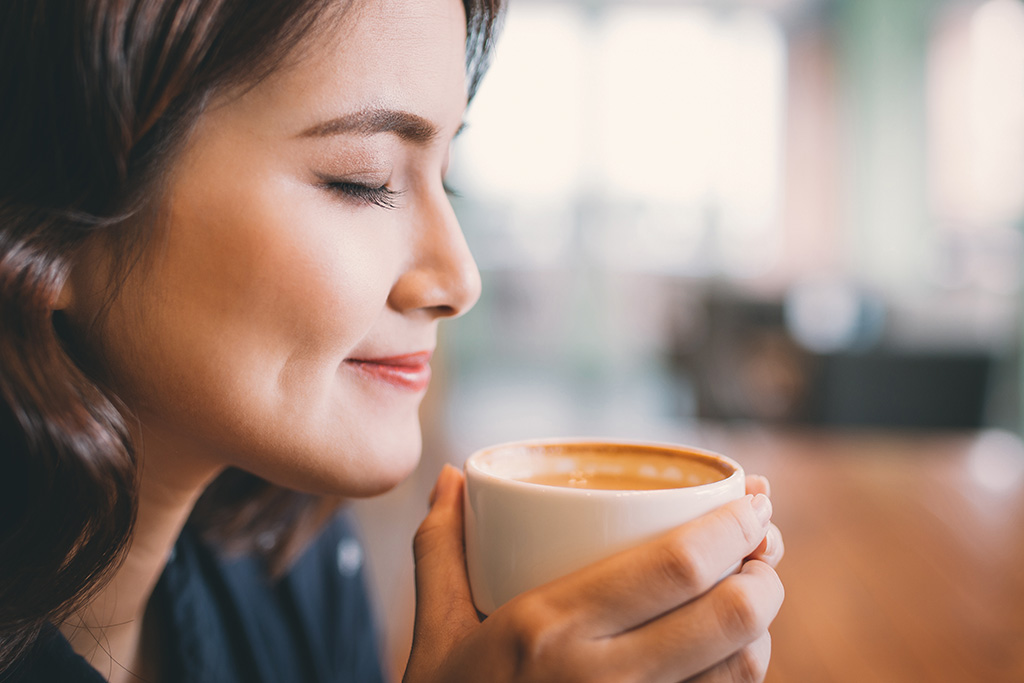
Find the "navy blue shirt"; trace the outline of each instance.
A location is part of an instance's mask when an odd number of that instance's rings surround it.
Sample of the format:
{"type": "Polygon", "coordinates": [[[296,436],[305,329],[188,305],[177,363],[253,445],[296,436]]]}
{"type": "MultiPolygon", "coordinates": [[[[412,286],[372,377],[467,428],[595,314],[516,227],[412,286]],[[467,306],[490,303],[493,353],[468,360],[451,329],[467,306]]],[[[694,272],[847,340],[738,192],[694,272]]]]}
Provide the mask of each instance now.
{"type": "MultiPolygon", "coordinates": [[[[345,517],[340,515],[328,525],[282,579],[270,580],[263,560],[252,557],[224,557],[205,544],[189,526],[185,528],[152,596],[165,622],[164,683],[383,683],[375,631],[362,576],[363,552],[345,517]]],[[[0,678],[3,683],[45,683],[52,680],[70,683],[99,683],[106,680],[73,650],[56,629],[49,628],[24,659],[0,678]]]]}

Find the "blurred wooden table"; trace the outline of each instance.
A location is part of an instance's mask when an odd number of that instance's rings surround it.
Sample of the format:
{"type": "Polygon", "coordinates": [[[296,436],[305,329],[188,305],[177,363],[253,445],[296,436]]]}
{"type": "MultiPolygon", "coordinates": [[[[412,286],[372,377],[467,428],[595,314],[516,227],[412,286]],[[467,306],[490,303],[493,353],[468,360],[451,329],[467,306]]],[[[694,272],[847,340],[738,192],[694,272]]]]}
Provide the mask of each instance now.
{"type": "Polygon", "coordinates": [[[783,529],[788,552],[779,570],[787,589],[787,599],[773,627],[773,655],[769,683],[892,682],[1024,682],[1024,454],[1016,437],[996,432],[968,435],[932,434],[912,435],[749,431],[708,436],[708,444],[739,459],[748,470],[771,477],[777,524],[783,529]]]}
{"type": "MultiPolygon", "coordinates": [[[[1017,438],[1001,433],[957,434],[840,433],[704,427],[694,430],[691,426],[649,437],[655,440],[687,442],[724,452],[743,463],[748,472],[768,475],[772,481],[776,521],[783,531],[788,551],[779,570],[787,589],[787,599],[773,627],[773,655],[767,683],[1024,683],[1024,453],[1017,438]]],[[[411,640],[412,574],[409,539],[426,510],[425,499],[440,465],[436,451],[409,482],[363,511],[369,538],[392,539],[390,546],[369,549],[379,571],[382,619],[387,625],[385,654],[399,678],[411,640]]]]}

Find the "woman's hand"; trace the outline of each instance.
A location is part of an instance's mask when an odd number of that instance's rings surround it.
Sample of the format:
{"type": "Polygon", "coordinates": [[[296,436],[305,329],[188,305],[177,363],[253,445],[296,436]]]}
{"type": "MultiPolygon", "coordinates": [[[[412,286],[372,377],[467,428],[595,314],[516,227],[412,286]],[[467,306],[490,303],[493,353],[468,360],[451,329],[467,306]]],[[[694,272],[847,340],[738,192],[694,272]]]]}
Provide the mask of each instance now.
{"type": "MultiPolygon", "coordinates": [[[[764,540],[747,559],[757,559],[765,562],[774,568],[781,560],[784,554],[784,545],[781,532],[774,524],[770,524],[764,540]]],[[[770,486],[768,481],[765,477],[758,475],[748,475],[746,479],[746,494],[751,495],[763,494],[770,497],[770,486]]]]}
{"type": "Polygon", "coordinates": [[[563,682],[638,681],[758,681],[763,678],[771,650],[767,629],[782,603],[784,590],[773,568],[782,556],[781,534],[770,523],[771,505],[767,496],[767,481],[753,477],[748,480],[749,495],[636,548],[628,550],[515,598],[481,622],[472,603],[465,567],[462,512],[462,474],[447,466],[437,482],[430,511],[415,537],[417,608],[413,647],[405,677],[405,683],[551,681],[563,682]],[[719,582],[719,578],[745,557],[741,570],[719,582]]]}

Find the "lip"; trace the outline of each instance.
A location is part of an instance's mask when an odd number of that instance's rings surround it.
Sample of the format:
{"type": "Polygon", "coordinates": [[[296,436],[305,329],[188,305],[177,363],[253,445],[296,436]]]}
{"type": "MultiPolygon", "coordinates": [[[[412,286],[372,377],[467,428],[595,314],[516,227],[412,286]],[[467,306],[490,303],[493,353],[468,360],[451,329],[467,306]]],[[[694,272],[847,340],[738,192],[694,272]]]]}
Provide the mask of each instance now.
{"type": "Polygon", "coordinates": [[[421,351],[413,353],[384,357],[362,358],[350,358],[345,360],[346,364],[374,379],[381,381],[394,387],[414,392],[424,391],[428,387],[431,377],[430,361],[432,356],[432,351],[421,351]]]}

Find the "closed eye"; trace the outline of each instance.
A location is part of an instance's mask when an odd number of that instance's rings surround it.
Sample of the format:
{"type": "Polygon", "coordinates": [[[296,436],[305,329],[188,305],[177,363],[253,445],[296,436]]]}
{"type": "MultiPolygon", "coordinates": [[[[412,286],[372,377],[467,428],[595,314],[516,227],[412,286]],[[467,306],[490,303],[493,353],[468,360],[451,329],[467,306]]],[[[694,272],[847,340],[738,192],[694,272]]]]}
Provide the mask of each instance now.
{"type": "Polygon", "coordinates": [[[350,181],[343,181],[324,179],[322,184],[328,190],[339,195],[348,200],[354,200],[362,204],[378,206],[387,209],[395,209],[400,207],[396,200],[402,195],[402,192],[390,189],[386,185],[378,186],[372,186],[350,181]]]}

